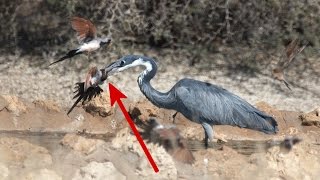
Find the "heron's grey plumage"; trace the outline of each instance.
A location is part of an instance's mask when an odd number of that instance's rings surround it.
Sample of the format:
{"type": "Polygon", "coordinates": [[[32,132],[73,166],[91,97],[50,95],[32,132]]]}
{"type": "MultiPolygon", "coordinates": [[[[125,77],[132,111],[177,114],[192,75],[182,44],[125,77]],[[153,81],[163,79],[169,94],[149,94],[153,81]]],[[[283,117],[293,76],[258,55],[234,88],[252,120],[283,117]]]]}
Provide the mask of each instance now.
{"type": "Polygon", "coordinates": [[[278,132],[277,123],[274,118],[257,109],[247,102],[236,95],[218,86],[204,82],[186,78],[179,81],[167,92],[163,93],[158,91],[151,86],[150,81],[155,75],[157,71],[157,65],[153,59],[145,56],[127,55],[107,67],[108,71],[121,67],[121,71],[136,65],[143,65],[147,67],[138,77],[138,83],[141,91],[153,104],[161,108],[176,110],[192,121],[200,124],[203,126],[205,133],[205,140],[212,139],[213,135],[212,125],[229,125],[252,129],[264,132],[269,134],[278,132]]]}

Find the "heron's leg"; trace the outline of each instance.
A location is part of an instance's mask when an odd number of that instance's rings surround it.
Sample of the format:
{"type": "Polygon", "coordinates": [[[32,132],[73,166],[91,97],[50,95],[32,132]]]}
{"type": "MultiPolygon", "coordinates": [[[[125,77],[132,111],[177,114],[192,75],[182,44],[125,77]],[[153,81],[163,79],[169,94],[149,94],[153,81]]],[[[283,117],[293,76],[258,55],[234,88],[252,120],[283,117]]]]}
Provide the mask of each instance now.
{"type": "Polygon", "coordinates": [[[173,114],[172,119],[173,117],[173,124],[175,124],[175,118],[178,113],[178,111],[177,111],[173,114]]]}
{"type": "Polygon", "coordinates": [[[211,142],[213,139],[213,129],[211,125],[207,123],[203,123],[201,124],[205,132],[205,147],[208,148],[208,143],[209,139],[211,142]]]}

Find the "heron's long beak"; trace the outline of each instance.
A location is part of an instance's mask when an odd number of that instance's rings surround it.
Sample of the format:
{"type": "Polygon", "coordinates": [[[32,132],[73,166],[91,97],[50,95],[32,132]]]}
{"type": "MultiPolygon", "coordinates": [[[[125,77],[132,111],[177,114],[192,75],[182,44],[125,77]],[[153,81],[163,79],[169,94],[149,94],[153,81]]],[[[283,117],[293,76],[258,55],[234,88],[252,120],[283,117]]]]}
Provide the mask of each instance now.
{"type": "Polygon", "coordinates": [[[121,66],[120,65],[121,62],[120,61],[116,61],[108,65],[105,69],[105,70],[108,75],[109,76],[110,76],[120,71],[118,70],[121,66]]]}

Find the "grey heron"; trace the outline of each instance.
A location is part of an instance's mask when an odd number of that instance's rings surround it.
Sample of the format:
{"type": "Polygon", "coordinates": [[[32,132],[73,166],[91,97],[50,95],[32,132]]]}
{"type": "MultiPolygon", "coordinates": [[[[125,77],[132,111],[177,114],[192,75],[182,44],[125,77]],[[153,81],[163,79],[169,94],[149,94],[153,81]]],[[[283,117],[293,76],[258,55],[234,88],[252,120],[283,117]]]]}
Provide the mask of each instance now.
{"type": "Polygon", "coordinates": [[[157,65],[154,59],[145,56],[133,55],[127,55],[110,64],[105,70],[109,76],[135,66],[145,66],[145,70],[139,75],[137,80],[140,90],[146,97],[151,102],[158,107],[162,108],[175,110],[180,113],[193,122],[201,124],[205,132],[205,145],[208,146],[208,139],[213,140],[213,125],[228,125],[251,129],[263,132],[269,134],[273,134],[278,131],[278,127],[276,120],[272,117],[259,110],[238,96],[220,87],[206,82],[185,78],[180,80],[167,92],[159,92],[151,86],[150,81],[156,74],[157,70],[157,65]]]}
{"type": "Polygon", "coordinates": [[[72,58],[73,56],[87,52],[88,54],[98,49],[103,46],[108,45],[112,42],[110,38],[98,38],[96,35],[96,29],[92,22],[83,18],[77,17],[73,17],[71,20],[71,24],[73,29],[78,32],[77,33],[77,38],[80,44],[80,46],[76,49],[70,51],[64,56],[58,60],[54,62],[49,65],[50,66],[57,63],[69,58],[72,58]]]}
{"type": "MultiPolygon", "coordinates": [[[[236,95],[218,86],[209,83],[187,78],[182,79],[175,84],[168,92],[159,92],[151,86],[150,81],[156,74],[157,70],[157,64],[152,58],[136,55],[127,55],[110,64],[106,68],[101,70],[104,74],[99,82],[103,81],[109,76],[135,66],[145,66],[145,70],[139,75],[137,81],[141,91],[146,97],[150,101],[156,106],[162,108],[174,110],[181,113],[188,119],[196,123],[201,124],[205,132],[205,145],[208,146],[208,140],[213,140],[213,125],[229,125],[261,131],[268,134],[276,133],[278,129],[276,120],[272,117],[257,109],[247,102],[236,95]]],[[[91,86],[93,92],[100,87],[95,86],[91,86]]]]}

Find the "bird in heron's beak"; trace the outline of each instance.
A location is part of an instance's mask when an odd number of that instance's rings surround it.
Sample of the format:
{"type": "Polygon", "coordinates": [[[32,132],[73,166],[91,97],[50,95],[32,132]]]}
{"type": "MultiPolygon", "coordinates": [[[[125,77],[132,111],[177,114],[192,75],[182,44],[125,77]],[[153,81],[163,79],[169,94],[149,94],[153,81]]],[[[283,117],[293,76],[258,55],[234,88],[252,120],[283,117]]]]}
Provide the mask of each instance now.
{"type": "Polygon", "coordinates": [[[89,101],[93,98],[100,94],[100,93],[104,91],[98,86],[103,83],[108,77],[117,72],[119,72],[119,68],[123,67],[123,62],[119,61],[115,61],[109,65],[105,68],[100,70],[96,67],[94,67],[90,68],[86,75],[85,81],[76,83],[75,89],[76,89],[74,98],[72,99],[78,98],[70,109],[67,114],[69,114],[80,101],[82,100],[82,104],[87,101],[89,101]]]}
{"type": "Polygon", "coordinates": [[[86,91],[89,87],[93,87],[97,86],[101,83],[102,73],[101,71],[96,68],[98,67],[93,67],[91,68],[90,68],[86,76],[86,78],[84,84],[84,90],[86,91]]]}
{"type": "Polygon", "coordinates": [[[67,54],[56,61],[51,63],[49,66],[53,65],[66,59],[71,58],[76,55],[79,54],[85,53],[89,56],[91,52],[95,51],[101,47],[109,45],[111,42],[111,38],[98,38],[96,34],[96,28],[91,21],[83,18],[77,17],[73,17],[71,20],[71,25],[73,29],[77,32],[77,38],[80,45],[79,47],[68,52],[67,54]]]}
{"type": "Polygon", "coordinates": [[[108,75],[106,74],[104,69],[98,70],[97,67],[94,67],[90,68],[87,74],[84,82],[80,82],[76,83],[76,88],[75,86],[76,91],[74,91],[75,95],[73,98],[73,99],[78,98],[70,109],[67,114],[69,114],[80,101],[82,100],[82,104],[87,101],[89,101],[93,98],[100,94],[102,91],[103,93],[103,89],[101,89],[99,85],[101,84],[107,79],[108,75]]]}

